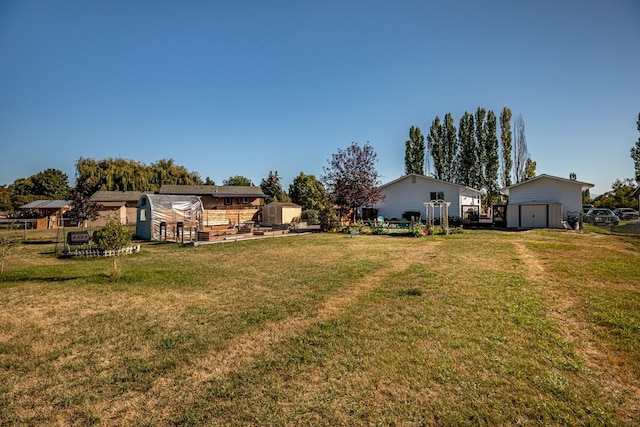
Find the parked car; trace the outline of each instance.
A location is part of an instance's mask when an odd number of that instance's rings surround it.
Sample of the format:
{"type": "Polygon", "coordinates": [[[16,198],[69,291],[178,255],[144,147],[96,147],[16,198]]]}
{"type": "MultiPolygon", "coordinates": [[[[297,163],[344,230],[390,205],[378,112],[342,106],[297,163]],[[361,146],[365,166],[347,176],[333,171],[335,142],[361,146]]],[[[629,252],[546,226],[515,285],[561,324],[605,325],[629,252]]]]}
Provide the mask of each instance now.
{"type": "Polygon", "coordinates": [[[591,209],[594,207],[592,204],[583,204],[582,206],[582,210],[583,214],[585,214],[591,209]]]}
{"type": "Polygon", "coordinates": [[[629,220],[638,219],[640,215],[640,213],[634,209],[630,208],[617,208],[613,210],[613,213],[618,216],[621,220],[629,220]]]}
{"type": "Polygon", "coordinates": [[[610,209],[602,208],[592,208],[586,213],[584,221],[590,224],[612,224],[616,225],[619,223],[619,219],[610,209]]]}

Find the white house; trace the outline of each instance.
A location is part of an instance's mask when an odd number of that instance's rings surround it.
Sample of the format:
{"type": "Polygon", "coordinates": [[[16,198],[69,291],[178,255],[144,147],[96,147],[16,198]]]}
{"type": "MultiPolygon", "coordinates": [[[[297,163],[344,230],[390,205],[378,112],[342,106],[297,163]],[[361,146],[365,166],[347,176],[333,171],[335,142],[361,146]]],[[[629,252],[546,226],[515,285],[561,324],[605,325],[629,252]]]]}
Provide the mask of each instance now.
{"type": "Polygon", "coordinates": [[[542,174],[528,180],[506,187],[501,190],[504,195],[508,196],[509,200],[507,207],[507,228],[562,228],[562,221],[568,220],[568,212],[582,212],[582,192],[594,186],[593,184],[542,174]]]}
{"type": "MultiPolygon", "coordinates": [[[[375,206],[378,211],[378,215],[388,219],[395,218],[400,219],[405,211],[421,211],[423,219],[427,217],[425,203],[435,200],[443,200],[450,203],[448,210],[448,217],[458,216],[462,217],[462,211],[464,206],[480,206],[481,192],[472,188],[416,174],[409,174],[381,186],[380,190],[385,199],[375,206]]],[[[435,210],[434,216],[439,218],[439,210],[435,210]]]]}

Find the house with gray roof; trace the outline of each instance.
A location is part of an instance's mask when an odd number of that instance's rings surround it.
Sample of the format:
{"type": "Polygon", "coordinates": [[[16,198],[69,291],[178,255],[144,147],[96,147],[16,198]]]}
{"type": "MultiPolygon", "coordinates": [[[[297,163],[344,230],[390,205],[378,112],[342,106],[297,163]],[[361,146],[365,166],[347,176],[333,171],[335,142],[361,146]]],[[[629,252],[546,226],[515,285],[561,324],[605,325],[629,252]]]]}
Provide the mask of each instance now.
{"type": "Polygon", "coordinates": [[[261,188],[257,186],[229,186],[207,185],[162,185],[158,193],[168,195],[198,196],[202,201],[204,211],[201,223],[201,227],[213,226],[228,223],[239,225],[251,221],[258,222],[262,221],[262,209],[266,197],[261,188]]]}

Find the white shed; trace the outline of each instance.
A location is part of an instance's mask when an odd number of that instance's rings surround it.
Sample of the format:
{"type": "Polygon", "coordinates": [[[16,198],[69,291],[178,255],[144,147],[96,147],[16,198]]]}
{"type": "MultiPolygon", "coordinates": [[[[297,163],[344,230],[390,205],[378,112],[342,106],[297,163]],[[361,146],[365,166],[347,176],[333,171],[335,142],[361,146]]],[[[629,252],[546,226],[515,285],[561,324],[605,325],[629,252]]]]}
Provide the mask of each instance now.
{"type": "Polygon", "coordinates": [[[503,188],[501,192],[509,198],[507,209],[507,228],[562,228],[562,222],[568,220],[568,212],[582,212],[582,192],[593,187],[593,184],[542,174],[528,180],[503,188]]]}
{"type": "MultiPolygon", "coordinates": [[[[420,211],[426,219],[426,211],[425,204],[433,200],[443,200],[450,203],[448,210],[448,217],[458,216],[462,217],[462,206],[479,206],[481,199],[481,191],[472,188],[416,174],[409,174],[381,186],[380,190],[385,199],[376,205],[379,215],[388,219],[395,218],[400,219],[405,211],[420,211]]],[[[438,217],[439,213],[436,209],[435,216],[438,217]]]]}

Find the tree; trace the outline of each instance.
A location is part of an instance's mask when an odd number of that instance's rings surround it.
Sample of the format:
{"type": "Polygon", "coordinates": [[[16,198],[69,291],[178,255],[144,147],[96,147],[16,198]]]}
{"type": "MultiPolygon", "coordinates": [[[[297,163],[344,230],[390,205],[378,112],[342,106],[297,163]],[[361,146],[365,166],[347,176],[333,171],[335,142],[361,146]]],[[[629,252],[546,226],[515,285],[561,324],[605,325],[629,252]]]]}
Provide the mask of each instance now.
{"type": "Polygon", "coordinates": [[[302,171],[298,176],[294,178],[293,182],[289,187],[289,195],[292,202],[302,206],[303,210],[314,210],[321,211],[329,206],[328,195],[324,185],[313,175],[305,175],[302,171]]]}
{"type": "Polygon", "coordinates": [[[253,182],[248,178],[247,178],[243,176],[237,175],[229,178],[223,181],[223,185],[226,186],[254,186],[253,182]]]}
{"type": "Polygon", "coordinates": [[[79,223],[84,228],[87,221],[91,221],[96,220],[99,216],[99,206],[97,202],[91,200],[90,198],[92,194],[90,182],[78,182],[77,186],[70,191],[67,197],[71,202],[71,209],[68,214],[70,219],[79,223]]]}
{"type": "Polygon", "coordinates": [[[0,211],[7,211],[12,209],[11,198],[11,193],[6,185],[0,185],[0,211]]]}
{"type": "Polygon", "coordinates": [[[76,178],[77,184],[85,184],[91,194],[98,190],[111,191],[158,191],[162,185],[201,185],[202,181],[198,173],[189,171],[183,166],[178,165],[171,159],[162,159],[148,166],[142,163],[132,160],[127,160],[120,158],[112,158],[97,160],[80,157],[76,163],[76,178]]]}
{"type": "Polygon", "coordinates": [[[476,183],[475,183],[474,187],[480,189],[484,187],[485,181],[486,152],[485,150],[487,134],[486,131],[486,111],[484,108],[478,107],[475,114],[476,145],[476,150],[478,154],[478,163],[476,183]]]}
{"type": "Polygon", "coordinates": [[[5,260],[8,253],[11,249],[13,247],[17,244],[17,241],[12,239],[7,235],[3,235],[0,239],[0,274],[4,275],[4,270],[5,260]]]}
{"type": "Polygon", "coordinates": [[[536,162],[529,158],[527,158],[523,180],[527,180],[535,177],[536,175],[536,162]]]}
{"type": "Polygon", "coordinates": [[[575,172],[571,172],[573,173],[570,173],[569,179],[573,181],[577,181],[577,174],[575,172]]]}
{"type": "Polygon", "coordinates": [[[163,185],[200,185],[203,183],[198,173],[196,172],[190,172],[183,166],[175,164],[174,159],[161,159],[156,162],[151,164],[149,168],[151,177],[149,182],[159,189],[163,185]]]}
{"type": "Polygon", "coordinates": [[[631,196],[635,188],[633,178],[628,178],[623,180],[616,179],[612,185],[612,190],[605,193],[595,198],[593,204],[598,207],[613,209],[617,207],[627,207],[638,208],[638,199],[631,196]]]}
{"type": "Polygon", "coordinates": [[[493,111],[489,110],[487,114],[486,125],[486,136],[484,152],[485,166],[484,186],[487,192],[489,205],[493,203],[493,197],[498,194],[498,182],[499,162],[497,130],[497,126],[495,113],[493,111]]]}
{"type": "Polygon", "coordinates": [[[513,146],[514,150],[514,160],[513,164],[514,170],[514,177],[517,184],[525,179],[526,168],[529,158],[529,153],[528,151],[525,133],[525,124],[521,115],[519,114],[516,119],[515,123],[514,142],[513,146]]]}
{"type": "Polygon", "coordinates": [[[57,169],[49,168],[30,177],[30,179],[33,185],[32,194],[48,199],[63,199],[68,193],[71,188],[68,183],[68,175],[57,169]]]}
{"type": "Polygon", "coordinates": [[[429,152],[433,160],[433,164],[434,168],[433,177],[437,179],[444,179],[444,171],[445,167],[444,162],[444,131],[440,120],[437,115],[430,127],[429,135],[427,137],[429,152]]]}
{"type": "Polygon", "coordinates": [[[424,175],[425,171],[424,167],[425,165],[425,147],[424,136],[419,127],[411,126],[409,133],[409,138],[405,143],[405,174],[415,174],[424,175]]]}
{"type": "Polygon", "coordinates": [[[11,205],[12,209],[18,209],[20,206],[38,199],[63,199],[70,189],[68,182],[68,176],[59,170],[50,168],[33,175],[27,178],[20,178],[15,180],[7,189],[10,195],[11,205]]]}
{"type": "Polygon", "coordinates": [[[80,157],[76,162],[76,186],[80,185],[86,193],[90,195],[99,190],[108,191],[158,191],[157,181],[151,168],[142,163],[131,160],[126,160],[122,158],[110,158],[99,160],[80,157]]]}
{"type": "Polygon", "coordinates": [[[463,185],[473,187],[477,187],[478,165],[478,157],[475,145],[475,140],[474,135],[475,131],[474,118],[472,114],[465,112],[459,123],[458,136],[460,147],[457,164],[458,165],[457,178],[457,183],[463,185]]]}
{"type": "Polygon", "coordinates": [[[214,181],[209,177],[207,176],[204,182],[204,185],[215,185],[215,181],[214,181]]]}
{"type": "MultiPolygon", "coordinates": [[[[640,136],[634,145],[636,146],[631,148],[631,156],[634,162],[635,170],[635,180],[638,185],[640,185],[640,136]]],[[[640,113],[638,113],[637,128],[638,132],[640,132],[640,113]]]]}
{"type": "Polygon", "coordinates": [[[266,203],[277,202],[284,202],[289,200],[289,198],[282,188],[281,183],[281,179],[276,170],[275,172],[269,171],[268,177],[266,179],[262,179],[260,186],[263,192],[266,196],[265,201],[266,203]]]}
{"type": "Polygon", "coordinates": [[[379,174],[375,168],[377,156],[372,146],[367,143],[362,148],[355,141],[346,150],[339,149],[337,154],[333,154],[331,160],[327,160],[330,166],[322,168],[325,173],[322,177],[332,201],[341,208],[351,211],[355,220],[358,208],[364,206],[372,206],[377,202],[383,199],[379,187],[379,174]]]}
{"type": "Polygon", "coordinates": [[[451,113],[446,113],[444,120],[443,130],[444,150],[444,161],[443,180],[451,182],[455,182],[456,169],[455,164],[458,154],[458,148],[457,131],[451,113]]]}
{"type": "Polygon", "coordinates": [[[513,163],[512,158],[512,140],[511,123],[512,113],[510,109],[506,107],[504,107],[500,116],[501,137],[502,155],[501,170],[502,180],[502,184],[505,188],[512,184],[511,173],[513,163]]]}
{"type": "Polygon", "coordinates": [[[93,242],[100,248],[106,251],[112,251],[113,263],[113,267],[110,276],[113,277],[119,275],[120,270],[117,262],[117,258],[120,251],[128,246],[131,240],[131,236],[125,225],[120,222],[116,216],[110,216],[103,228],[93,233],[93,242]]]}

